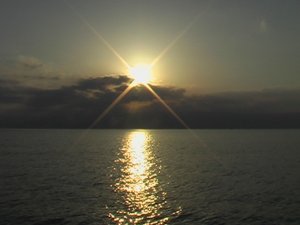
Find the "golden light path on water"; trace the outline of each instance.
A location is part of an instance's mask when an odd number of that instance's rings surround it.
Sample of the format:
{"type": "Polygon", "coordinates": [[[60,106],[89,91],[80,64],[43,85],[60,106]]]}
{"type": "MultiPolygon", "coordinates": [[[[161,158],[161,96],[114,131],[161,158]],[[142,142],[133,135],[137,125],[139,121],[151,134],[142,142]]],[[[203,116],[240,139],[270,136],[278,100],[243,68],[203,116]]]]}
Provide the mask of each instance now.
{"type": "MultiPolygon", "coordinates": [[[[148,132],[142,131],[131,133],[126,139],[119,158],[116,162],[119,166],[121,176],[115,184],[115,191],[122,195],[124,201],[121,209],[109,213],[109,217],[118,225],[129,224],[162,225],[167,224],[169,220],[179,214],[181,210],[176,210],[171,214],[162,213],[167,208],[166,193],[162,191],[157,178],[159,165],[155,164],[155,159],[151,145],[151,138],[148,132]]],[[[191,133],[202,146],[207,147],[180,117],[152,88],[148,83],[144,82],[132,82],[127,87],[96,119],[90,126],[88,130],[92,128],[102,120],[138,83],[142,84],[169,112],[184,127],[191,133]]],[[[67,5],[78,17],[120,61],[129,71],[132,67],[127,62],[107,40],[73,7],[68,0],[63,0],[67,5]]],[[[151,68],[158,63],[177,43],[191,28],[199,19],[201,13],[199,12],[194,18],[158,55],[151,64],[151,68]]],[[[213,153],[210,153],[216,161],[223,165],[213,153]]],[[[78,138],[77,143],[83,138],[85,133],[78,138]]],[[[166,212],[170,212],[169,208],[166,212]]]]}
{"type": "Polygon", "coordinates": [[[114,190],[122,200],[118,204],[118,208],[109,212],[109,217],[114,223],[119,225],[132,224],[159,225],[167,224],[170,219],[174,218],[180,213],[180,209],[175,210],[171,210],[166,199],[167,193],[163,191],[158,179],[158,175],[161,167],[158,162],[153,151],[153,140],[150,133],[148,131],[141,130],[131,132],[124,138],[122,147],[115,162],[114,172],[116,177],[113,186],[114,190]]]}

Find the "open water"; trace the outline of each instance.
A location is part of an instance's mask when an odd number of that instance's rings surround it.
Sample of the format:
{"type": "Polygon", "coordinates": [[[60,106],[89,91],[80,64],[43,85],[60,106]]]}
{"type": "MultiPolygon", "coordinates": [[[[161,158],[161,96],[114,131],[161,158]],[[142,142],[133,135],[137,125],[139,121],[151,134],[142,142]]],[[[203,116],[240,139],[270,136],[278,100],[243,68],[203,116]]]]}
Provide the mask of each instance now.
{"type": "Polygon", "coordinates": [[[300,225],[300,130],[123,130],[25,130],[1,129],[0,137],[0,223],[14,225],[32,224],[36,225],[65,224],[133,224],[228,225],[300,225]]]}

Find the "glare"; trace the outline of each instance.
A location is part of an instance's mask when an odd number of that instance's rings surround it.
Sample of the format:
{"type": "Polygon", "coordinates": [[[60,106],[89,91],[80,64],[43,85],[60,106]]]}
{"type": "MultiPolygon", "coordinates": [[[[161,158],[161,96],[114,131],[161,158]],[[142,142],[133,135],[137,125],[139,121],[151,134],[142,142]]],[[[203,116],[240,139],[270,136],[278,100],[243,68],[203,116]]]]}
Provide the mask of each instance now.
{"type": "Polygon", "coordinates": [[[133,67],[130,67],[129,70],[130,75],[134,78],[134,83],[137,84],[146,84],[150,82],[152,77],[152,66],[148,64],[139,64],[133,67]]]}
{"type": "Polygon", "coordinates": [[[149,132],[141,130],[137,130],[129,133],[127,137],[125,137],[123,147],[116,162],[121,166],[115,168],[120,177],[115,181],[115,191],[119,193],[123,198],[123,207],[117,208],[108,213],[109,218],[118,225],[138,224],[153,225],[167,225],[171,218],[177,215],[182,211],[165,212],[165,209],[169,209],[166,199],[166,194],[159,184],[158,176],[160,168],[153,151],[153,143],[152,138],[149,132]]]}

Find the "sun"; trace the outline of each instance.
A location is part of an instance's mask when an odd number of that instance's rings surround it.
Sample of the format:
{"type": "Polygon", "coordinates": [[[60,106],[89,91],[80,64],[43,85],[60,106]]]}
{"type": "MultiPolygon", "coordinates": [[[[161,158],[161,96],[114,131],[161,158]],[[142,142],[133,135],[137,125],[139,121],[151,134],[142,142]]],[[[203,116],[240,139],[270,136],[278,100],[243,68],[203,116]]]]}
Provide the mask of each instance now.
{"type": "Polygon", "coordinates": [[[130,75],[134,78],[134,83],[139,84],[146,84],[150,82],[152,77],[152,66],[148,64],[139,64],[137,65],[129,68],[130,75]]]}

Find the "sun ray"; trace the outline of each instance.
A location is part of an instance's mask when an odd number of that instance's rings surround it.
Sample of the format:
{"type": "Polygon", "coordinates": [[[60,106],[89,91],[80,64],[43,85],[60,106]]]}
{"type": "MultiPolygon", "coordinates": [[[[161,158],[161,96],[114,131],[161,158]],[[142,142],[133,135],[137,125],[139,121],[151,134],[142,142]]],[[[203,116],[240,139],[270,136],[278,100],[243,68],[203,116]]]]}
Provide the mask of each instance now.
{"type": "MultiPolygon", "coordinates": [[[[144,85],[149,92],[154,96],[181,125],[185,128],[205,147],[208,146],[200,140],[198,136],[192,130],[180,117],[148,84],[149,80],[145,81],[140,81],[139,82],[137,78],[136,81],[131,82],[127,88],[105,109],[87,129],[86,132],[91,129],[105,117],[130,91],[134,87],[138,84],[144,85]]],[[[81,21],[83,23],[87,26],[94,35],[98,37],[101,42],[112,52],[129,71],[133,68],[127,62],[108,41],[89,23],[87,19],[83,16],[66,0],[63,0],[66,4],[81,21]]],[[[192,27],[198,20],[202,12],[199,12],[189,24],[175,37],[173,41],[171,41],[153,61],[150,65],[151,68],[159,62],[177,43],[192,27]]],[[[216,157],[216,155],[210,152],[214,159],[223,166],[225,165],[216,157]]],[[[81,134],[76,143],[79,143],[81,139],[85,136],[85,132],[81,134]]]]}
{"type": "Polygon", "coordinates": [[[226,169],[230,168],[219,158],[217,154],[216,155],[213,151],[209,151],[209,146],[204,142],[203,141],[186,123],[183,119],[181,119],[179,115],[160,97],[148,84],[144,84],[144,85],[155,98],[171,113],[184,128],[186,128],[197,143],[206,149],[207,149],[207,154],[208,152],[210,158],[211,158],[221,166],[225,169],[226,169]]]}
{"type": "Polygon", "coordinates": [[[72,149],[77,145],[87,136],[89,131],[96,126],[96,124],[100,122],[115,106],[117,104],[126,96],[135,85],[132,81],[127,88],[108,106],[92,123],[89,127],[82,131],[75,141],[71,144],[70,149],[72,149]]]}
{"type": "Polygon", "coordinates": [[[194,20],[184,29],[169,43],[160,53],[153,61],[151,64],[152,66],[156,65],[158,61],[160,61],[163,56],[174,47],[177,42],[185,35],[195,22],[197,20],[194,20]]]}
{"type": "Polygon", "coordinates": [[[87,128],[90,129],[92,128],[103,119],[115,106],[117,104],[124,98],[135,85],[134,86],[133,81],[116,99],[96,118],[96,120],[87,128]]]}
{"type": "Polygon", "coordinates": [[[66,3],[66,4],[73,12],[81,21],[82,22],[95,34],[108,49],[122,62],[122,64],[126,66],[126,68],[130,68],[130,66],[127,62],[115,49],[98,31],[87,21],[87,19],[78,12],[73,5],[72,5],[66,0],[63,1],[66,3]]]}
{"type": "Polygon", "coordinates": [[[144,84],[144,85],[155,98],[170,112],[180,123],[184,128],[189,129],[190,129],[189,127],[179,116],[163,99],[147,84],[144,84]]]}
{"type": "Polygon", "coordinates": [[[199,19],[203,12],[206,12],[210,5],[209,6],[210,1],[209,0],[208,4],[204,10],[197,13],[196,15],[187,25],[181,32],[179,32],[177,36],[165,47],[153,61],[151,64],[153,66],[157,64],[161,59],[162,58],[163,58],[165,54],[171,50],[184,35],[188,32],[199,19]]]}
{"type": "MultiPolygon", "coordinates": [[[[189,131],[192,135],[198,142],[200,144],[204,147],[209,148],[198,136],[180,117],[149,85],[147,81],[138,82],[132,81],[126,89],[110,104],[82,134],[76,140],[71,147],[72,148],[82,140],[89,130],[93,128],[98,123],[128,94],[132,88],[136,86],[137,84],[141,84],[145,86],[148,91],[154,96],[181,125],[189,131]]],[[[85,24],[94,35],[99,38],[99,39],[119,60],[128,70],[133,69],[127,62],[108,41],[90,24],[86,18],[79,13],[71,3],[66,0],[64,0],[65,3],[73,12],[80,20],[81,22],[85,24]]],[[[199,12],[194,18],[162,51],[153,61],[150,65],[151,68],[159,62],[177,43],[192,27],[200,18],[201,12],[199,12]]],[[[213,152],[209,151],[212,158],[225,168],[224,164],[213,152]]]]}

